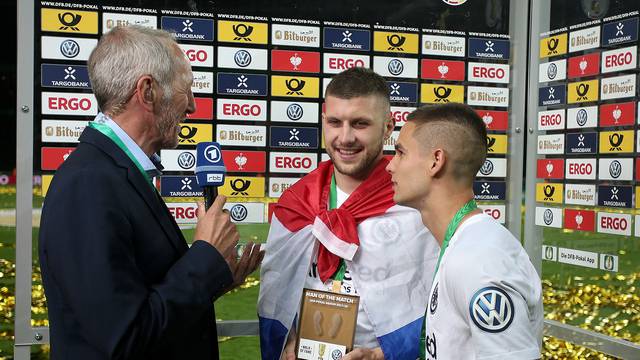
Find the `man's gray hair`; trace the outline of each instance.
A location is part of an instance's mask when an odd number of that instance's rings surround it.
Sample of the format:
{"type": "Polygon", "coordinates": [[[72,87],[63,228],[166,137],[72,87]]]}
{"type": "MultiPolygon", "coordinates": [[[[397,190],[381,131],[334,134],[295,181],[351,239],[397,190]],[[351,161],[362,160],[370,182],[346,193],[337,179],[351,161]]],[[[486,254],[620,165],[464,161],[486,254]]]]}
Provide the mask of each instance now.
{"type": "Polygon", "coordinates": [[[141,76],[150,75],[157,81],[163,92],[163,99],[170,99],[172,95],[172,85],[182,60],[175,52],[175,41],[172,35],[166,31],[138,26],[117,26],[103,36],[91,54],[88,61],[88,69],[93,91],[96,97],[100,110],[113,116],[120,113],[133,94],[138,80],[141,76]]]}

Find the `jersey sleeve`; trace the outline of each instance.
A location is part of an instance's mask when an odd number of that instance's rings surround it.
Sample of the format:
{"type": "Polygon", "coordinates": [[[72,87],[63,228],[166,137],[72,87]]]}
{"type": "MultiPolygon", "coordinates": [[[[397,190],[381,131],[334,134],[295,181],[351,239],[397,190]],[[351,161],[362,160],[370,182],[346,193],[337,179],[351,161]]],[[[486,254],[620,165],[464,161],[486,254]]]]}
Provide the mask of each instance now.
{"type": "Polygon", "coordinates": [[[512,255],[497,248],[489,248],[476,252],[467,252],[455,258],[448,267],[447,287],[454,290],[452,299],[455,310],[466,321],[470,331],[473,350],[477,359],[540,359],[539,336],[535,316],[542,318],[541,303],[535,297],[541,294],[534,289],[541,284],[537,275],[532,277],[519,266],[512,255]]]}

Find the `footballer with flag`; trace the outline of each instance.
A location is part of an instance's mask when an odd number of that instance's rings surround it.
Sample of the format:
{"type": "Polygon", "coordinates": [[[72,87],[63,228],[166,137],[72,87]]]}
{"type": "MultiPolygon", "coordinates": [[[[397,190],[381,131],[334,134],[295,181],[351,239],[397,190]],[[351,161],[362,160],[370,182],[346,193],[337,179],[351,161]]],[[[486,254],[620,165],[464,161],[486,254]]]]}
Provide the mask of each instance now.
{"type": "Polygon", "coordinates": [[[392,179],[395,202],[420,210],[423,222],[436,238],[441,247],[426,311],[425,326],[421,346],[423,359],[540,359],[543,318],[541,281],[528,256],[517,239],[493,218],[481,212],[474,201],[473,182],[476,174],[485,161],[487,151],[485,126],[481,118],[467,105],[450,103],[441,105],[420,107],[409,115],[396,144],[396,154],[387,167],[392,179]]]}
{"type": "Polygon", "coordinates": [[[383,143],[393,132],[394,122],[390,115],[389,89],[384,79],[369,69],[352,68],[335,76],[326,89],[325,108],[322,118],[324,139],[331,161],[322,162],[318,168],[297,182],[283,194],[274,210],[264,261],[261,268],[261,285],[258,303],[262,358],[266,360],[295,359],[296,322],[304,288],[360,296],[353,350],[344,356],[344,360],[367,359],[415,359],[419,352],[419,338],[433,273],[425,270],[435,268],[438,248],[436,241],[423,225],[418,211],[394,203],[390,175],[385,171],[388,161],[383,156],[383,143]]]}

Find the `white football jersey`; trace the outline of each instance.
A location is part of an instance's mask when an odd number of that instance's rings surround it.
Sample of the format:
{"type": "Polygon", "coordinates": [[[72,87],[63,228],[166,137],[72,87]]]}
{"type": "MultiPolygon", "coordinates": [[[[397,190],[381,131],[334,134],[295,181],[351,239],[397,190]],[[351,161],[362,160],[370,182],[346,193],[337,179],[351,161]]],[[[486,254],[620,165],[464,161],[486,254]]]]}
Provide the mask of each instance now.
{"type": "Polygon", "coordinates": [[[430,292],[426,323],[426,358],[434,360],[461,359],[540,359],[543,319],[541,281],[528,256],[516,238],[490,216],[480,213],[469,218],[459,226],[443,256],[430,292]]]}

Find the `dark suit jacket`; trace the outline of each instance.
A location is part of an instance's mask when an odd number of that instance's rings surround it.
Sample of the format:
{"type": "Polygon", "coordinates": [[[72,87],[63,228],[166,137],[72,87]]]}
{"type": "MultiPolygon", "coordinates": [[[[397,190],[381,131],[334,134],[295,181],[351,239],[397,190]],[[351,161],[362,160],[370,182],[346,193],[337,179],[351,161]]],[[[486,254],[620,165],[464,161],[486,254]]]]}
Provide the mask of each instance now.
{"type": "Polygon", "coordinates": [[[125,153],[108,138],[88,126],[80,138],[80,144],[55,174],[43,207],[39,239],[39,254],[49,314],[52,359],[218,359],[218,349],[213,302],[232,282],[232,275],[224,259],[214,247],[203,241],[195,241],[190,248],[161,198],[125,153]]]}

